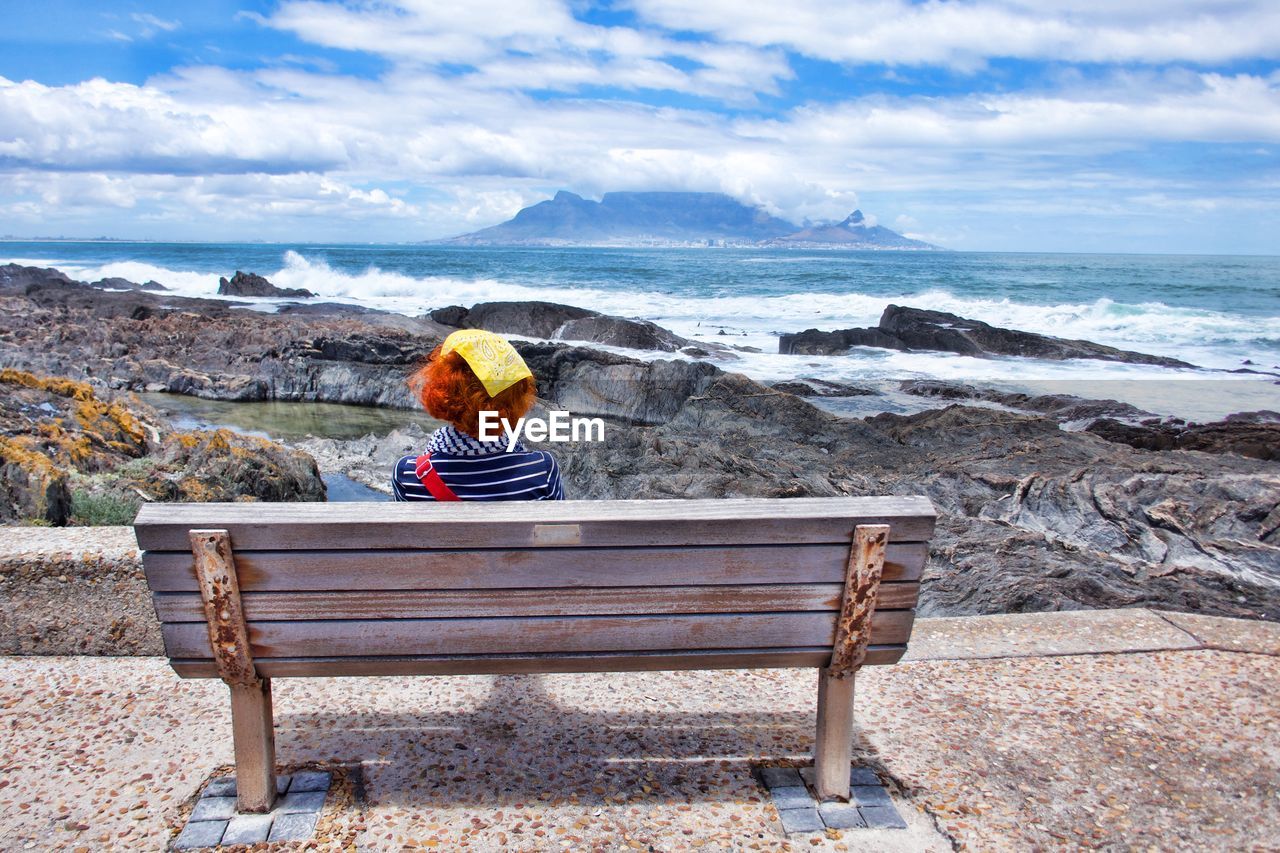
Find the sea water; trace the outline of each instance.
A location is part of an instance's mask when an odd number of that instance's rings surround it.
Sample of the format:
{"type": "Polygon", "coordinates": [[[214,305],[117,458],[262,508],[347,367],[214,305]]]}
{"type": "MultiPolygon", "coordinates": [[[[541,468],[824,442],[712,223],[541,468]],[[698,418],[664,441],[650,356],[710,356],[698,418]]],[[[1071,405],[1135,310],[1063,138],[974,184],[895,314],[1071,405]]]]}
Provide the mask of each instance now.
{"type": "MultiPolygon", "coordinates": [[[[1280,408],[1280,389],[1274,378],[1224,372],[1244,367],[1280,373],[1280,257],[1099,255],[755,249],[512,248],[391,244],[383,245],[145,243],[104,242],[0,242],[0,260],[59,268],[79,280],[113,277],[158,281],[181,295],[213,297],[220,277],[241,270],[262,274],[280,287],[306,287],[322,299],[418,315],[440,307],[498,300],[542,300],[582,306],[610,314],[648,319],[690,339],[731,345],[735,349],[712,360],[763,381],[801,376],[856,383],[927,377],[1041,391],[1061,386],[1084,396],[1146,399],[1151,410],[1202,417],[1239,409],[1280,408]],[[813,328],[827,330],[874,325],[890,303],[940,310],[1002,326],[1178,358],[1204,369],[1188,370],[1098,361],[967,357],[946,353],[896,351],[859,347],[837,356],[778,355],[778,335],[813,328]]],[[[241,299],[247,309],[271,311],[279,300],[241,299]]],[[[641,358],[672,357],[664,353],[626,353],[641,358]]]]}

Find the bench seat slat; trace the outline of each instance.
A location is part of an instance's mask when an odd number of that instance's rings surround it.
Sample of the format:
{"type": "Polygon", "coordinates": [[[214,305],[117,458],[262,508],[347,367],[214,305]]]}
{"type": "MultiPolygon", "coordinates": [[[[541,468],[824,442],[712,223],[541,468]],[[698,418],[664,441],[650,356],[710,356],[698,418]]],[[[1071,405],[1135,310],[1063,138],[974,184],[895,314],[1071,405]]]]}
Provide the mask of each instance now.
{"type": "MultiPolygon", "coordinates": [[[[582,588],[578,589],[412,590],[320,592],[263,592],[242,594],[242,605],[247,621],[263,621],[337,619],[393,619],[527,616],[622,615],[643,614],[838,610],[842,602],[842,584],[770,585],[582,588]]],[[[157,615],[162,622],[206,622],[202,600],[197,593],[155,593],[153,598],[157,615]]],[[[909,609],[916,605],[919,583],[888,583],[880,585],[877,606],[880,610],[909,609]]]]}
{"type": "MultiPolygon", "coordinates": [[[[241,550],[232,538],[241,593],[268,591],[593,587],[789,583],[843,583],[849,554],[849,543],[787,546],[702,546],[635,548],[544,548],[513,550],[389,550],[360,553],[338,550],[241,550]]],[[[190,549],[176,552],[148,551],[142,557],[149,587],[158,592],[199,591],[190,549]]],[[[885,582],[919,580],[928,554],[927,542],[889,544],[882,578],[885,582]]]]}
{"type": "MultiPolygon", "coordinates": [[[[819,612],[646,616],[531,617],[475,619],[265,621],[248,623],[252,657],[321,657],[363,655],[504,654],[569,652],[573,653],[725,648],[764,648],[830,645],[834,642],[836,612],[819,612]]],[[[169,623],[161,626],[167,652],[170,658],[211,658],[207,627],[197,623],[169,623]]],[[[904,611],[878,611],[873,618],[871,642],[879,644],[906,643],[915,613],[904,611]]]]}
{"type": "Polygon", "coordinates": [[[927,541],[933,533],[935,514],[929,499],[917,495],[825,498],[529,502],[489,504],[483,516],[467,505],[416,506],[409,504],[363,503],[341,504],[272,503],[144,504],[134,524],[140,549],[149,550],[182,550],[190,546],[186,537],[191,527],[229,529],[236,551],[275,548],[319,548],[368,550],[425,547],[473,547],[479,540],[494,548],[524,548],[548,545],[579,547],[635,545],[848,543],[857,524],[890,524],[892,541],[927,541]]]}
{"type": "MultiPolygon", "coordinates": [[[[533,673],[564,673],[810,667],[822,667],[830,660],[831,650],[825,646],[775,649],[714,649],[677,653],[665,652],[564,655],[508,655],[345,657],[313,658],[262,658],[254,661],[258,671],[266,678],[357,676],[459,675],[533,673]]],[[[215,678],[219,675],[212,661],[197,659],[174,659],[171,663],[178,676],[190,678],[215,678]]],[[[884,665],[896,663],[905,653],[905,644],[869,646],[865,664],[884,665]]]]}

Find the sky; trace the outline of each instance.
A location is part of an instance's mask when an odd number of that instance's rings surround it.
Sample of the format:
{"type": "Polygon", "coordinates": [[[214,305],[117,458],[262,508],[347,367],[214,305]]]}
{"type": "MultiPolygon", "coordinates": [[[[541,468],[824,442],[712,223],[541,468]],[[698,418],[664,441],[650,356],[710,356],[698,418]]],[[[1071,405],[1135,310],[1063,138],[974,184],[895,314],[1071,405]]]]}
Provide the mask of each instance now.
{"type": "Polygon", "coordinates": [[[0,235],[222,241],[400,242],[442,238],[496,223],[563,188],[593,199],[610,190],[719,191],[798,223],[842,219],[857,207],[881,225],[957,250],[1003,251],[1280,254],[1280,4],[1272,0],[1011,0],[833,2],[468,0],[114,2],[0,0],[0,235]]]}

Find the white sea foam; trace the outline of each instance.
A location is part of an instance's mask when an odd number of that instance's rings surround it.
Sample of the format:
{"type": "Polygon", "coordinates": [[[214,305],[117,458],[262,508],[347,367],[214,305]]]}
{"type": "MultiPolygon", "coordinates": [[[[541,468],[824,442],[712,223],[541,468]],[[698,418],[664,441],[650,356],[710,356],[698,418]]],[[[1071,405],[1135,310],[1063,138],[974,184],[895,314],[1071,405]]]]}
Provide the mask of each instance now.
{"type": "MultiPolygon", "coordinates": [[[[1276,318],[1252,317],[1154,302],[1124,303],[1109,298],[1049,305],[962,296],[942,289],[897,297],[859,293],[794,293],[770,296],[750,295],[688,296],[633,289],[528,284],[494,279],[407,275],[373,266],[350,274],[294,251],[286,251],[282,268],[262,273],[279,287],[306,288],[325,300],[367,306],[417,316],[441,306],[499,300],[540,300],[578,305],[607,313],[651,320],[687,338],[760,348],[763,353],[744,353],[723,365],[763,380],[807,375],[839,381],[881,378],[928,377],[961,380],[999,380],[1205,377],[1205,373],[1090,360],[974,359],[943,353],[909,353],[863,348],[833,357],[779,356],[777,334],[810,328],[833,329],[875,325],[886,304],[893,302],[954,313],[1004,327],[1086,340],[1153,354],[1170,356],[1211,368],[1235,368],[1243,359],[1276,352],[1278,336],[1276,318]]],[[[55,258],[15,259],[16,263],[56,267],[83,281],[116,276],[139,282],[155,279],[182,296],[216,296],[219,274],[168,268],[141,261],[117,261],[91,267],[55,258]]],[[[263,307],[279,300],[240,300],[263,307]]],[[[1258,368],[1270,369],[1273,356],[1258,368]]]]}

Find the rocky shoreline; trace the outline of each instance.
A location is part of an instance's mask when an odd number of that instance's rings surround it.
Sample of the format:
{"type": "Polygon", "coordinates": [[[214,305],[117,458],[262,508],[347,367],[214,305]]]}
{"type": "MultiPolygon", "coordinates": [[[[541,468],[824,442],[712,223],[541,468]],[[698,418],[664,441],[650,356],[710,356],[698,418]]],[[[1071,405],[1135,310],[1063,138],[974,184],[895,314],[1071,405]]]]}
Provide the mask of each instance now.
{"type": "MultiPolygon", "coordinates": [[[[605,443],[555,446],[571,498],[660,498],[927,493],[940,511],[939,527],[924,580],[920,611],[928,616],[1127,606],[1147,606],[1280,621],[1280,473],[1272,450],[1280,444],[1280,424],[1267,411],[1210,424],[1185,424],[1112,401],[1018,395],[940,383],[915,383],[903,391],[938,401],[938,407],[915,414],[844,419],[814,406],[804,397],[871,391],[798,381],[771,388],[700,359],[642,361],[587,347],[522,341],[517,345],[538,377],[542,405],[608,420],[605,443]]],[[[193,300],[142,290],[109,292],[40,270],[0,267],[0,364],[57,376],[71,376],[104,390],[160,390],[226,400],[310,400],[408,408],[412,403],[402,381],[412,365],[453,328],[486,316],[521,317],[521,303],[415,318],[322,303],[265,314],[217,300],[193,300]]],[[[347,441],[317,438],[298,445],[330,469],[384,491],[391,460],[422,445],[421,430],[407,428],[388,436],[347,441]]],[[[614,319],[587,313],[538,321],[562,325],[587,319],[607,330],[614,319]]]]}

